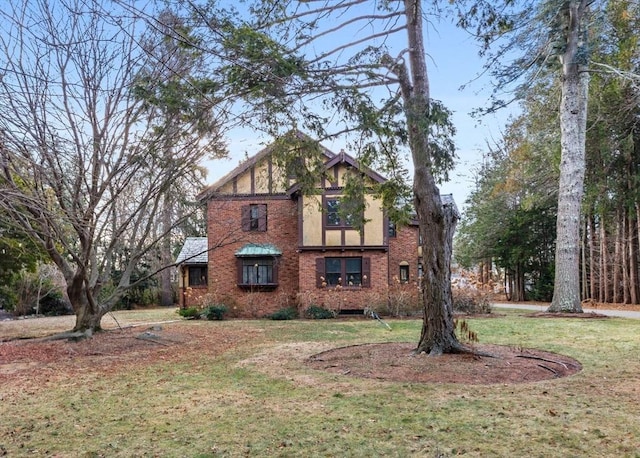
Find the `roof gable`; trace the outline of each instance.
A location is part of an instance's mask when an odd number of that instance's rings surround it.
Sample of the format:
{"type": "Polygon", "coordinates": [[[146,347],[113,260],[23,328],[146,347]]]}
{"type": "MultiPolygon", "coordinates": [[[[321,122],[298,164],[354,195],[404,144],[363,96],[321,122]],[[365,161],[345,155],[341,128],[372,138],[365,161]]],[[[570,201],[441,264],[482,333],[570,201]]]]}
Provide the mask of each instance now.
{"type": "MultiPolygon", "coordinates": [[[[248,172],[252,168],[268,158],[273,152],[276,144],[272,143],[254,155],[249,157],[228,173],[201,192],[196,198],[201,201],[210,198],[235,179],[248,172]]],[[[316,142],[311,137],[298,130],[291,132],[299,139],[305,141],[316,142]]],[[[319,145],[322,154],[329,160],[337,155],[324,146],[319,145]]]]}

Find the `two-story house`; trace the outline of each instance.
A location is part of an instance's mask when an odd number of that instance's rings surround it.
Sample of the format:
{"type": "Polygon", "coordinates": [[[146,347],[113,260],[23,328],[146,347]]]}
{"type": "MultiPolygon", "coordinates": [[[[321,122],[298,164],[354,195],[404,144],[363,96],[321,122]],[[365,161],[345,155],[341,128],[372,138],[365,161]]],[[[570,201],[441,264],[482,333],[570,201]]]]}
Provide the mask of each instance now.
{"type": "MultiPolygon", "coordinates": [[[[235,316],[262,316],[287,306],[297,306],[301,311],[310,305],[320,305],[334,310],[360,312],[375,298],[385,300],[389,285],[395,282],[416,283],[420,273],[417,228],[415,224],[396,229],[386,216],[380,201],[371,194],[365,194],[364,228],[359,232],[339,210],[347,175],[357,169],[356,160],[344,152],[336,154],[323,148],[325,175],[317,184],[318,194],[304,196],[294,179],[283,180],[283,172],[274,164],[272,147],[268,147],[244,162],[200,194],[199,198],[207,204],[208,238],[189,239],[178,259],[180,266],[180,305],[187,306],[202,300],[203,295],[208,294],[208,302],[224,303],[235,316]],[[206,247],[209,256],[198,256],[206,247]]],[[[384,177],[371,170],[364,170],[365,178],[372,184],[383,181],[384,177]]]]}

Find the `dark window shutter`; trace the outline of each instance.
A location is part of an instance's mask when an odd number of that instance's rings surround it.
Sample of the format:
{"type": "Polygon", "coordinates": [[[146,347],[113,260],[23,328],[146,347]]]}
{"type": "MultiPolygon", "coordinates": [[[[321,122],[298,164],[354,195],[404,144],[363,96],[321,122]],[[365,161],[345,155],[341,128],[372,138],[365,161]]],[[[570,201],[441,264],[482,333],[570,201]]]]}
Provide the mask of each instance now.
{"type": "Polygon", "coordinates": [[[325,259],[323,258],[316,258],[316,285],[318,288],[322,288],[325,276],[325,259]]]}
{"type": "Polygon", "coordinates": [[[263,205],[259,205],[259,211],[258,216],[259,214],[258,225],[258,231],[262,231],[263,232],[267,231],[267,205],[265,204],[261,204],[263,205]]]}
{"type": "Polygon", "coordinates": [[[241,207],[241,220],[242,230],[245,231],[249,231],[251,230],[250,223],[251,222],[250,207],[249,205],[245,205],[241,207]]]}
{"type": "Polygon", "coordinates": [[[371,262],[370,258],[366,257],[362,259],[362,283],[363,287],[370,287],[371,285],[371,262]]]}
{"type": "Polygon", "coordinates": [[[236,262],[237,266],[237,284],[243,284],[243,262],[242,258],[237,258],[236,262]]]}

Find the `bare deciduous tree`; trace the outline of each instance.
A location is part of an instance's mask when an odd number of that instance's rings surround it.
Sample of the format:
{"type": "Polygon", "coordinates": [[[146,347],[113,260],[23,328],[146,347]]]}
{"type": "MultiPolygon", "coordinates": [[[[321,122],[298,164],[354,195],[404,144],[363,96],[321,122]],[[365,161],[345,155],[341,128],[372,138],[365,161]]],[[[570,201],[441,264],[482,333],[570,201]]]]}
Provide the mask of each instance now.
{"type": "Polygon", "coordinates": [[[144,101],[133,93],[142,69],[157,68],[156,62],[137,45],[142,31],[130,15],[119,13],[111,2],[74,0],[50,2],[13,0],[6,3],[0,16],[0,57],[2,77],[0,81],[0,206],[40,244],[64,275],[68,295],[76,315],[75,331],[89,333],[99,329],[102,316],[108,312],[131,284],[131,275],[136,265],[170,230],[155,231],[156,219],[165,198],[171,194],[173,181],[183,179],[198,183],[198,162],[209,152],[209,144],[189,128],[196,120],[187,120],[170,140],[150,116],[144,101]],[[175,144],[168,155],[164,147],[169,140],[175,144]],[[114,270],[118,272],[117,281],[111,282],[114,270]]]}

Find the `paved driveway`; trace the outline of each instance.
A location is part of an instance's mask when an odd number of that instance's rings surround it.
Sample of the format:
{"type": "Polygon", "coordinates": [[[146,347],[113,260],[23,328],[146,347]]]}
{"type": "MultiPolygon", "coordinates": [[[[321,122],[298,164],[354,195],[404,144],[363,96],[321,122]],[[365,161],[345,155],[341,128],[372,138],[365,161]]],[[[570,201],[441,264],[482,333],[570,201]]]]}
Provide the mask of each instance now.
{"type": "MultiPolygon", "coordinates": [[[[618,317],[640,319],[640,311],[624,310],[618,310],[596,309],[586,308],[582,310],[586,313],[596,313],[614,317],[618,317]]],[[[545,311],[549,307],[547,305],[523,304],[513,303],[492,303],[492,308],[505,308],[526,310],[545,311]]]]}

